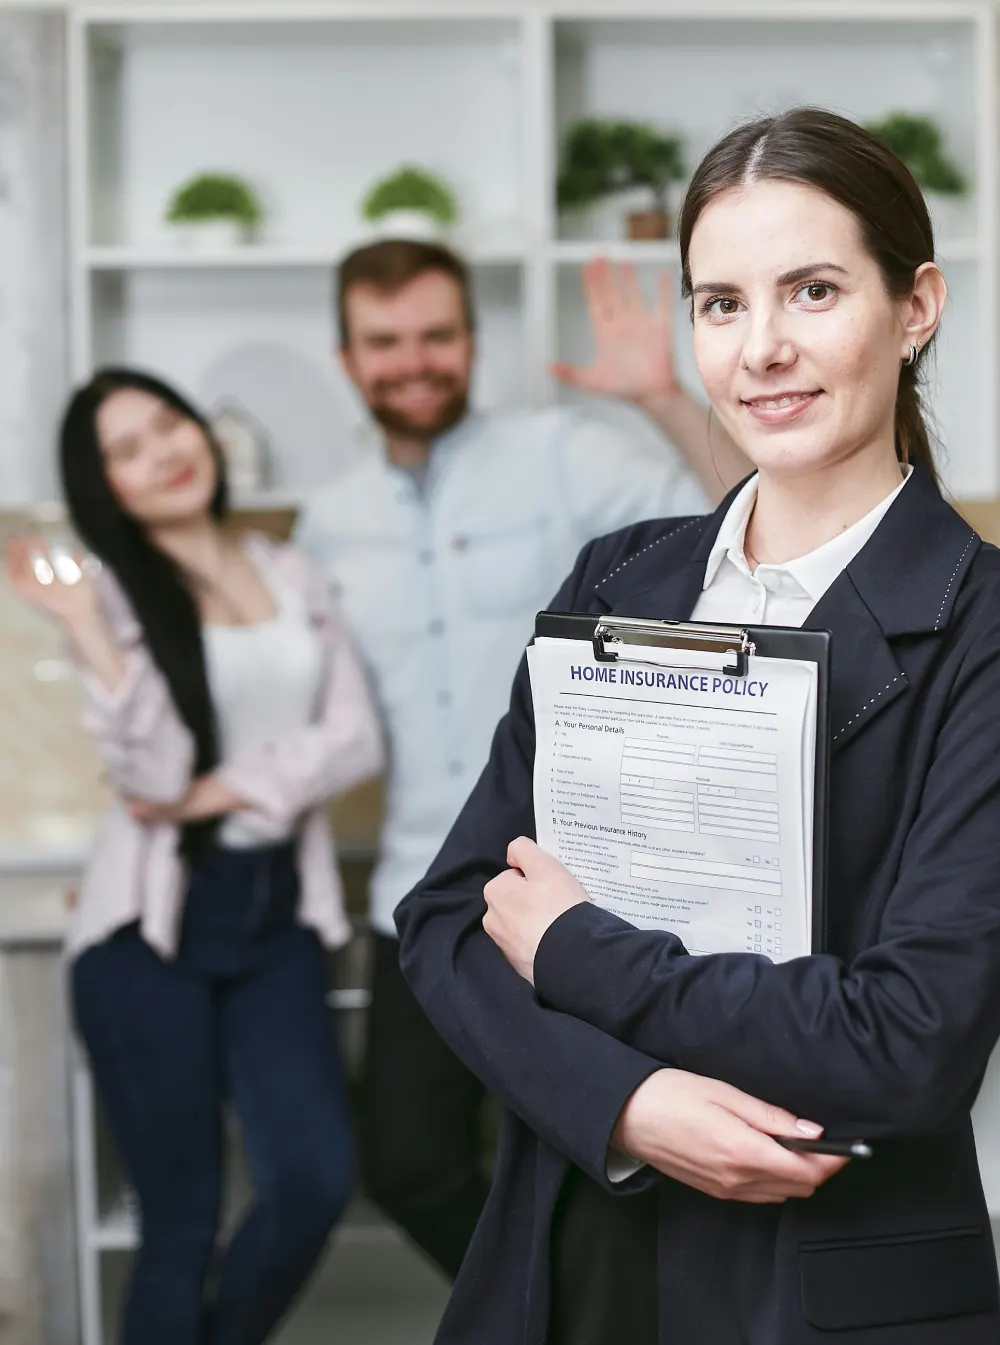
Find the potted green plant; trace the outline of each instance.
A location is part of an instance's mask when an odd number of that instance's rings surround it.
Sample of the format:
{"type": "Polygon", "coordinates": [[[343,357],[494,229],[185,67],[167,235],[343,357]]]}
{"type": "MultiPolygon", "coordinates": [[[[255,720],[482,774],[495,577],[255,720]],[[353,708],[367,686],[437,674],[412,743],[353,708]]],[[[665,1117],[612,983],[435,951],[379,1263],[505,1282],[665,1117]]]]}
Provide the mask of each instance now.
{"type": "Polygon", "coordinates": [[[633,188],[643,188],[651,201],[647,208],[630,212],[627,217],[628,237],[635,239],[668,238],[671,224],[667,200],[670,183],[684,179],[686,171],[681,138],[675,135],[663,134],[650,124],[586,118],[570,124],[564,136],[557,181],[557,203],[561,209],[580,209],[606,197],[616,195],[633,188]]]}
{"type": "Polygon", "coordinates": [[[943,196],[962,196],[967,190],[966,180],[945,150],[941,130],[930,117],[895,111],[881,120],[867,124],[866,129],[899,156],[909,169],[917,183],[925,192],[943,196]]]}
{"type": "Polygon", "coordinates": [[[459,213],[456,197],[448,185],[439,177],[419,167],[404,164],[391,174],[376,181],[364,196],[361,208],[363,218],[375,227],[380,234],[404,237],[431,237],[440,235],[456,222],[459,213]]]}
{"type": "Polygon", "coordinates": [[[969,232],[970,224],[966,202],[969,184],[946,150],[942,132],[934,120],[927,116],[898,111],[893,111],[880,121],[869,123],[867,129],[897,154],[908,167],[924,195],[936,236],[961,236],[969,232]]]}
{"type": "Polygon", "coordinates": [[[206,172],[194,177],[177,189],[168,204],[166,219],[188,245],[200,248],[226,248],[246,243],[254,237],[263,219],[264,211],[256,192],[244,179],[229,174],[206,172]]]}

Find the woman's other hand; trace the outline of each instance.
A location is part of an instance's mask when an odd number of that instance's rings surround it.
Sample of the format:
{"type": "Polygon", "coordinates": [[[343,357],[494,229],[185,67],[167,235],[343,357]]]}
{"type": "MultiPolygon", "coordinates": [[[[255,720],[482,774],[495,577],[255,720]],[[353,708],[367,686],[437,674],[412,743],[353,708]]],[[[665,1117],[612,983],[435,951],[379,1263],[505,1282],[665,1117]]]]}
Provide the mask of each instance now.
{"type": "Polygon", "coordinates": [[[29,535],[10,540],[5,552],[5,570],[12,587],[29,602],[61,622],[82,666],[94,674],[106,691],[114,693],[124,681],[126,669],[124,657],[102,611],[93,574],[85,557],[64,547],[50,546],[41,535],[29,535]]]}
{"type": "Polygon", "coordinates": [[[819,1138],[823,1128],[751,1096],[723,1082],[673,1069],[663,1069],[648,1077],[631,1096],[621,1114],[612,1137],[612,1148],[716,1199],[758,1203],[779,1203],[791,1198],[806,1198],[845,1166],[849,1159],[785,1150],[770,1137],[819,1138]]]}
{"type": "Polygon", "coordinates": [[[588,899],[585,890],[566,868],[527,837],[519,837],[510,843],[507,853],[509,869],[486,884],[484,895],[488,909],[483,919],[484,930],[499,948],[517,973],[533,984],[533,965],[536,952],[543,936],[551,924],[568,909],[588,899]]]}
{"type": "Polygon", "coordinates": [[[30,603],[58,619],[71,629],[100,621],[101,617],[95,584],[82,554],[60,547],[51,547],[42,535],[29,535],[12,539],[6,548],[5,561],[6,574],[14,589],[30,603]]]}

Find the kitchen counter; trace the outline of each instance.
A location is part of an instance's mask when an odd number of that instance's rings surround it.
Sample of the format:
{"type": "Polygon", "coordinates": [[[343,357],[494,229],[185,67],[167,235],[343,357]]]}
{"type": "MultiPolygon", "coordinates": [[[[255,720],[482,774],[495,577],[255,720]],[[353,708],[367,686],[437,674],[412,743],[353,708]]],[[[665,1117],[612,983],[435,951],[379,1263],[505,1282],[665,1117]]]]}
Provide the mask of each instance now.
{"type": "MultiPolygon", "coordinates": [[[[62,944],[71,913],[70,895],[86,863],[96,816],[91,810],[78,815],[68,812],[37,814],[29,811],[0,829],[0,947],[40,943],[62,944]],[[48,844],[34,839],[26,844],[17,844],[16,837],[54,836],[48,844]]],[[[366,902],[367,877],[375,854],[381,809],[381,784],[375,780],[335,801],[331,813],[351,915],[362,916],[366,902]]]]}
{"type": "Polygon", "coordinates": [[[67,928],[71,909],[71,895],[86,862],[88,850],[85,840],[90,829],[82,819],[76,819],[74,843],[69,845],[9,845],[0,840],[0,949],[36,945],[49,945],[61,949],[67,928]]]}
{"type": "Polygon", "coordinates": [[[80,872],[81,862],[79,858],[70,863],[64,860],[57,866],[36,864],[32,867],[8,865],[6,857],[0,855],[0,949],[39,944],[62,946],[70,915],[70,894],[80,872]]]}

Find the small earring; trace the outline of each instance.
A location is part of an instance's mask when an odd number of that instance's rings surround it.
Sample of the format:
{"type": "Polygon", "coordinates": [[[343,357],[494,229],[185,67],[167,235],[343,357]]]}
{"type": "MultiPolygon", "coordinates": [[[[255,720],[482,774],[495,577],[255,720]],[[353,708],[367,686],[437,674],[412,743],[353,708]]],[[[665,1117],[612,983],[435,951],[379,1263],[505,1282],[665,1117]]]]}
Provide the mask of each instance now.
{"type": "Polygon", "coordinates": [[[920,346],[912,344],[909,347],[909,353],[904,362],[904,366],[911,367],[916,364],[920,348],[920,346]]]}

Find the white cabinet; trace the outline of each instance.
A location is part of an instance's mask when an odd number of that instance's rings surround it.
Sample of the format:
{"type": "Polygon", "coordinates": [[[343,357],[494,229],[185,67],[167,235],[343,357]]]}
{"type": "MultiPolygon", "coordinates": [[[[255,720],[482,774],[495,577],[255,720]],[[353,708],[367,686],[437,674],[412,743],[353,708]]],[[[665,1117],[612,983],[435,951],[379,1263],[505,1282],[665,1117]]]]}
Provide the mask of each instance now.
{"type": "MultiPolygon", "coordinates": [[[[579,267],[599,251],[638,258],[645,273],[678,263],[673,243],[622,243],[624,204],[615,200],[574,218],[556,215],[553,187],[560,137],[568,122],[583,115],[641,118],[683,135],[689,166],[734,120],[804,102],[820,103],[865,120],[899,109],[933,115],[974,190],[957,205],[932,203],[952,297],[936,361],[931,410],[941,435],[944,478],[956,495],[969,498],[1000,494],[997,424],[996,146],[993,13],[988,4],[863,5],[630,3],[486,7],[429,1],[400,15],[355,6],[81,9],[70,17],[71,273],[74,377],[83,378],[97,363],[134,362],[160,371],[209,404],[236,397],[266,427],[273,445],[273,488],[298,498],[350,460],[359,408],[333,365],[332,264],[364,234],[357,207],[368,183],[405,161],[424,165],[446,177],[460,197],[463,215],[455,240],[473,262],[481,325],[476,400],[482,407],[541,402],[558,395],[545,374],[547,360],[586,355],[589,335],[579,293],[579,267]],[[211,168],[238,171],[258,186],[270,215],[260,243],[212,256],[186,254],[162,220],[169,193],[194,171],[211,168]]],[[[678,311],[681,367],[693,381],[686,322],[678,311]]]]}

